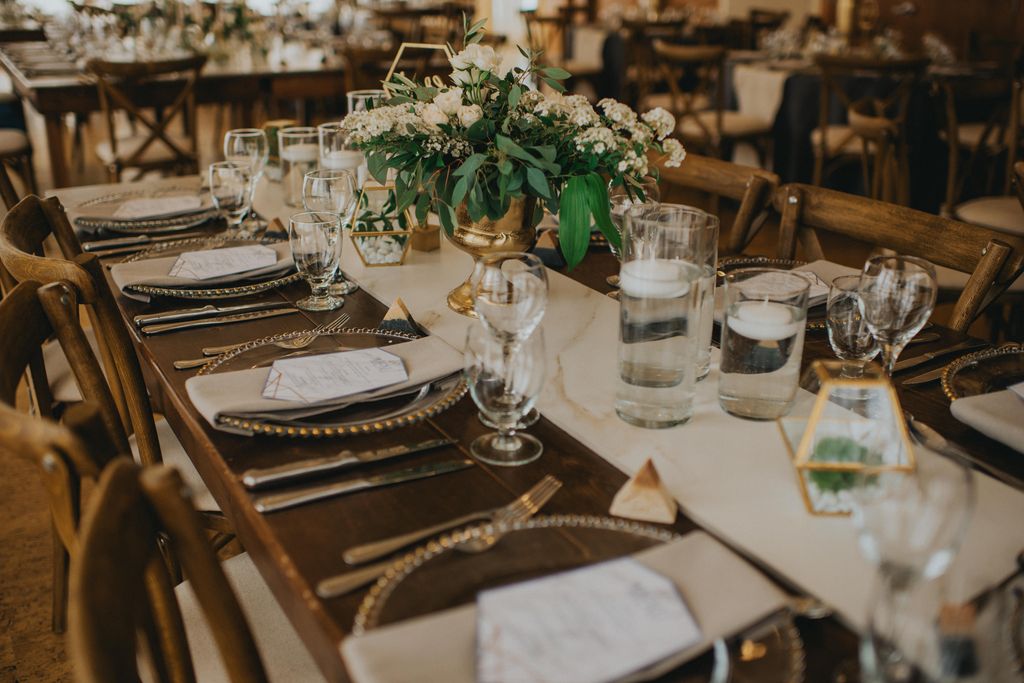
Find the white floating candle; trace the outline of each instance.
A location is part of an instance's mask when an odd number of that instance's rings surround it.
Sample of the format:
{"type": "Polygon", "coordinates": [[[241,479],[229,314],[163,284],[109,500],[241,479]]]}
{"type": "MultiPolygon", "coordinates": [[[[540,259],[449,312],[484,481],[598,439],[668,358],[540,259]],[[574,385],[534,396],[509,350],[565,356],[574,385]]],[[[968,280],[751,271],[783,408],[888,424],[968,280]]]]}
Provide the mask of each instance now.
{"type": "Polygon", "coordinates": [[[760,302],[750,301],[739,303],[727,316],[727,325],[730,330],[748,338],[763,341],[776,341],[788,338],[798,333],[802,327],[803,322],[794,319],[793,309],[784,305],[766,300],[760,302]]]}
{"type": "Polygon", "coordinates": [[[632,297],[663,298],[674,298],[686,295],[690,289],[690,283],[686,281],[684,272],[685,264],[665,259],[625,261],[620,270],[620,287],[623,293],[632,297]]]}
{"type": "Polygon", "coordinates": [[[280,154],[282,160],[293,162],[300,162],[317,161],[319,154],[319,145],[312,143],[304,143],[302,144],[296,144],[282,147],[280,154]]]}
{"type": "Polygon", "coordinates": [[[364,162],[364,156],[362,152],[349,150],[333,150],[320,157],[320,168],[331,170],[347,170],[358,169],[364,162]]]}

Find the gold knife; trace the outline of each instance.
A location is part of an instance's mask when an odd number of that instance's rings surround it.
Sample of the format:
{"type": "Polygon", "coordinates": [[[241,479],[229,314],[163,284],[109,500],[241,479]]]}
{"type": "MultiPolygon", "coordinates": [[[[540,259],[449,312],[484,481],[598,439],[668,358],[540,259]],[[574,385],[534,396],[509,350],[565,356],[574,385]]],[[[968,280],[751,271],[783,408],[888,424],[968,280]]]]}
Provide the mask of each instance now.
{"type": "Polygon", "coordinates": [[[151,335],[201,327],[214,326],[261,319],[296,313],[300,312],[297,308],[291,307],[282,308],[209,318],[144,326],[139,329],[142,334],[151,335]]]}
{"type": "Polygon", "coordinates": [[[465,469],[474,465],[474,461],[467,459],[445,461],[405,469],[390,473],[306,487],[278,493],[263,494],[255,497],[253,501],[256,511],[263,513],[273,512],[331,497],[435,476],[465,469]]]}
{"type": "Polygon", "coordinates": [[[912,386],[927,383],[941,378],[942,375],[948,366],[944,366],[937,369],[920,374],[902,381],[902,385],[912,386]]]}
{"type": "Polygon", "coordinates": [[[967,340],[948,347],[896,362],[893,370],[897,372],[912,368],[943,356],[953,354],[960,351],[964,351],[987,345],[989,343],[979,340],[967,340]]]}
{"type": "Polygon", "coordinates": [[[134,323],[139,326],[182,321],[193,319],[241,313],[267,309],[279,308],[283,305],[282,300],[276,300],[222,307],[211,305],[194,308],[172,310],[163,312],[137,315],[133,318],[134,323]]]}

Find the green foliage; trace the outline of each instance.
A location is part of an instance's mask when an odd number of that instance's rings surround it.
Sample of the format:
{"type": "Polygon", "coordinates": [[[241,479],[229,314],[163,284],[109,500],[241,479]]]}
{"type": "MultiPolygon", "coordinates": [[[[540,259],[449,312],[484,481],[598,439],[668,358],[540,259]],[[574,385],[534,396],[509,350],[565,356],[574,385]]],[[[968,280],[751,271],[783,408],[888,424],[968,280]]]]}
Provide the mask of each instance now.
{"type": "MultiPolygon", "coordinates": [[[[819,440],[816,444],[811,461],[838,463],[864,463],[868,454],[868,449],[851,439],[843,437],[827,437],[819,440]]],[[[861,477],[859,473],[851,471],[830,471],[808,470],[808,477],[821,491],[836,492],[853,488],[861,477]]]]}

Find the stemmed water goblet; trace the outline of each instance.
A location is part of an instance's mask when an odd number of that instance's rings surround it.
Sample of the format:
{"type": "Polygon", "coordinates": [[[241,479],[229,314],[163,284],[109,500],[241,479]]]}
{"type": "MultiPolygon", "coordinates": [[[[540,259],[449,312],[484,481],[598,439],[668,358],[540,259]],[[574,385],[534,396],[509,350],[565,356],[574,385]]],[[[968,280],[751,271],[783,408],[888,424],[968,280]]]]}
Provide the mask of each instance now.
{"type": "MultiPolygon", "coordinates": [[[[302,194],[303,205],[307,211],[336,213],[341,221],[342,228],[350,224],[356,207],[358,191],[354,173],[349,170],[320,169],[306,174],[303,181],[302,194]]],[[[359,285],[347,279],[339,266],[335,281],[330,288],[330,293],[335,296],[344,296],[357,290],[359,285]]]]}
{"type": "Polygon", "coordinates": [[[303,212],[291,216],[289,223],[289,241],[292,255],[297,269],[311,286],[311,295],[296,302],[298,308],[309,311],[324,311],[338,309],[345,301],[330,295],[329,287],[338,269],[342,245],[341,218],[334,212],[303,212]]]}
{"type": "Polygon", "coordinates": [[[864,365],[879,353],[879,346],[864,318],[860,293],[860,275],[846,275],[835,278],[831,284],[827,302],[826,326],[830,344],[837,357],[843,361],[842,373],[845,377],[856,378],[863,375],[864,365]]]}
{"type": "Polygon", "coordinates": [[[225,135],[223,145],[223,151],[225,160],[247,168],[251,177],[251,185],[246,207],[248,215],[240,226],[247,234],[256,235],[267,228],[267,223],[255,215],[252,206],[256,186],[263,173],[269,154],[267,139],[263,130],[252,128],[241,128],[228,131],[225,135]]]}
{"type": "Polygon", "coordinates": [[[242,220],[248,210],[251,181],[248,168],[229,162],[215,162],[208,167],[208,178],[209,190],[214,206],[222,215],[230,228],[236,228],[242,220]]]}
{"type": "Polygon", "coordinates": [[[501,466],[516,466],[535,461],[543,453],[543,445],[535,436],[519,433],[521,420],[532,408],[542,388],[545,375],[545,357],[542,331],[536,328],[530,336],[519,339],[513,346],[482,323],[469,325],[465,353],[465,375],[471,396],[482,414],[487,417],[498,431],[477,437],[470,445],[471,453],[478,459],[489,464],[501,466]]]}
{"type": "Polygon", "coordinates": [[[938,288],[934,266],[926,260],[914,257],[898,255],[882,255],[869,258],[860,277],[860,293],[863,316],[871,332],[881,347],[883,364],[886,373],[891,376],[898,356],[909,340],[914,337],[927,322],[935,306],[938,288]]]}

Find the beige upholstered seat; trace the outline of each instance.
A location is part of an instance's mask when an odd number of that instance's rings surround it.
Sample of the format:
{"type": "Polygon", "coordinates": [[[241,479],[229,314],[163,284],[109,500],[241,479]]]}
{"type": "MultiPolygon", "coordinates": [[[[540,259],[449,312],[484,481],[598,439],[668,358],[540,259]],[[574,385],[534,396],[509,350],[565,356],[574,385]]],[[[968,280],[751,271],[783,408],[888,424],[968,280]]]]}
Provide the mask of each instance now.
{"type": "MultiPolygon", "coordinates": [[[[727,138],[753,136],[770,133],[773,123],[757,117],[733,111],[722,111],[722,117],[721,136],[727,138]]],[[[701,124],[714,134],[717,126],[716,111],[704,111],[692,117],[681,120],[677,130],[684,138],[698,140],[706,140],[707,134],[701,124]]]]}
{"type": "MultiPolygon", "coordinates": [[[[826,148],[828,156],[851,155],[860,155],[862,151],[862,144],[860,139],[850,126],[842,125],[831,125],[826,130],[826,148]]],[[[811,134],[812,145],[815,150],[820,148],[822,131],[816,127],[811,134]]]]}
{"type": "Polygon", "coordinates": [[[954,211],[955,218],[964,222],[980,225],[1011,234],[1024,235],[1024,210],[1016,196],[994,196],[974,199],[957,206],[954,211]]]}
{"type": "MultiPolygon", "coordinates": [[[[959,146],[970,149],[975,149],[981,146],[983,136],[987,124],[983,122],[963,123],[957,126],[957,137],[959,146]]],[[[998,130],[993,129],[986,138],[986,147],[990,150],[997,150],[1005,147],[1009,137],[1007,129],[1001,137],[998,130]]],[[[939,136],[944,140],[948,138],[946,131],[940,129],[939,136]]]]}
{"type": "Polygon", "coordinates": [[[0,130],[0,157],[24,154],[30,151],[31,147],[29,139],[25,132],[15,129],[6,128],[0,130]]]}
{"type": "MultiPolygon", "coordinates": [[[[324,680],[317,666],[246,552],[224,561],[221,566],[238,599],[243,612],[253,628],[253,635],[271,683],[301,683],[324,680]]],[[[202,615],[200,606],[190,584],[185,582],[176,587],[175,593],[185,626],[197,680],[201,683],[228,681],[228,677],[208,625],[202,615]]]]}

